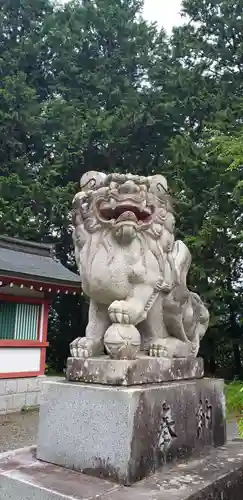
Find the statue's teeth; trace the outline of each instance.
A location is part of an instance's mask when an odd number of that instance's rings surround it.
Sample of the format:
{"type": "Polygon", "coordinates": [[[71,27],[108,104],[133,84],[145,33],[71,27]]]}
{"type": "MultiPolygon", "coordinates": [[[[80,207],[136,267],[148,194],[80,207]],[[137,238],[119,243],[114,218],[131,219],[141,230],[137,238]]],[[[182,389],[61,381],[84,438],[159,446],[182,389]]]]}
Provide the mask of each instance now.
{"type": "Polygon", "coordinates": [[[118,217],[117,222],[130,220],[136,222],[137,222],[137,218],[135,214],[131,211],[126,211],[124,212],[118,217]]]}

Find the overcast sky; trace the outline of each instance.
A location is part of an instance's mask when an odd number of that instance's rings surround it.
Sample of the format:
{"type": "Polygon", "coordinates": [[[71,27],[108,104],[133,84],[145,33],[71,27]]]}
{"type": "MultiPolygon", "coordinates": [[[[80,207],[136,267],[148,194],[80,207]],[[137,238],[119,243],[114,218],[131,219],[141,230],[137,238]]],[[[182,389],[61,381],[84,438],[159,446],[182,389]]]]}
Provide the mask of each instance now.
{"type": "MultiPolygon", "coordinates": [[[[167,31],[171,31],[171,28],[176,25],[180,24],[181,20],[179,13],[181,5],[181,0],[144,0],[144,17],[149,21],[157,21],[159,25],[164,27],[167,31]]],[[[69,0],[58,0],[59,3],[64,3],[69,0]]]]}
{"type": "Polygon", "coordinates": [[[181,5],[181,0],[145,0],[144,17],[150,21],[157,21],[159,25],[164,27],[169,32],[173,26],[180,24],[181,20],[179,13],[181,5]]]}

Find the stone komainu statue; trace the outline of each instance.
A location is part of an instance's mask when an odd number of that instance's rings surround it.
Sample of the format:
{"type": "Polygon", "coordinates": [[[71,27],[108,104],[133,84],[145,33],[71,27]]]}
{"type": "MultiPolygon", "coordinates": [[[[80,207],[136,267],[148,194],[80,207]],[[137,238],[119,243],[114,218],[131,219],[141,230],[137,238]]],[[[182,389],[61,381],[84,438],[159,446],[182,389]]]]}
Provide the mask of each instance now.
{"type": "Polygon", "coordinates": [[[80,273],[83,290],[90,298],[89,318],[85,337],[76,339],[71,345],[71,351],[75,355],[89,357],[104,354],[105,335],[111,324],[124,328],[129,326],[140,333],[139,349],[150,356],[184,357],[197,355],[200,342],[207,329],[209,321],[209,313],[198,295],[188,290],[186,280],[191,261],[190,251],[182,241],[175,241],[174,236],[175,220],[168,191],[166,179],[161,175],[146,177],[128,174],[106,174],[92,171],[84,174],[81,180],[81,191],[75,197],[73,203],[73,236],[76,260],[80,273]]]}

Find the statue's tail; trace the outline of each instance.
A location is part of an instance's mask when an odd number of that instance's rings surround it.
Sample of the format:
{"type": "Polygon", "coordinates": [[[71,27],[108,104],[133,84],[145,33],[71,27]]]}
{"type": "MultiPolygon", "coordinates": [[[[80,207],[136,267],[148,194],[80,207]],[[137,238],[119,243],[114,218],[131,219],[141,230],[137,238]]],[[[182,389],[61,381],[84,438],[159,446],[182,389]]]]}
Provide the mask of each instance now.
{"type": "Polygon", "coordinates": [[[185,244],[181,241],[177,240],[174,245],[172,252],[172,256],[174,260],[175,265],[176,281],[178,285],[181,285],[187,288],[187,275],[192,261],[191,254],[189,250],[185,244]]]}

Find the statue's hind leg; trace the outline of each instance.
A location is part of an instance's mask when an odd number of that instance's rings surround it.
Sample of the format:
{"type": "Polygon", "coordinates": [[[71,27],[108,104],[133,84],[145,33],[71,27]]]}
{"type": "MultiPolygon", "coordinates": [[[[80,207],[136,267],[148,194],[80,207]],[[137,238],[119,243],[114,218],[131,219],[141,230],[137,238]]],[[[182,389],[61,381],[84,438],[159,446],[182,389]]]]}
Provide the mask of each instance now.
{"type": "Polygon", "coordinates": [[[149,353],[151,348],[154,344],[159,344],[161,340],[162,340],[168,337],[167,330],[163,321],[163,299],[161,294],[159,294],[155,302],[147,314],[147,318],[142,322],[138,326],[141,336],[142,346],[142,350],[147,353],[149,353]]]}
{"type": "Polygon", "coordinates": [[[143,350],[148,353],[152,357],[166,357],[170,358],[179,357],[188,357],[191,353],[191,343],[182,335],[184,331],[180,312],[173,308],[174,313],[172,322],[173,326],[173,331],[171,331],[171,324],[168,320],[168,315],[165,316],[164,303],[166,299],[164,295],[160,294],[154,304],[149,311],[146,319],[139,326],[139,330],[141,335],[143,350]],[[181,334],[183,338],[183,340],[181,339],[181,334]]]}
{"type": "Polygon", "coordinates": [[[169,336],[161,343],[160,341],[157,346],[151,346],[151,351],[149,355],[156,356],[156,347],[159,351],[163,346],[164,352],[160,355],[171,358],[182,358],[190,356],[192,353],[192,345],[185,332],[183,321],[183,302],[186,301],[189,293],[186,289],[183,294],[181,290],[179,293],[177,298],[175,291],[165,296],[163,300],[163,320],[169,336]]]}

